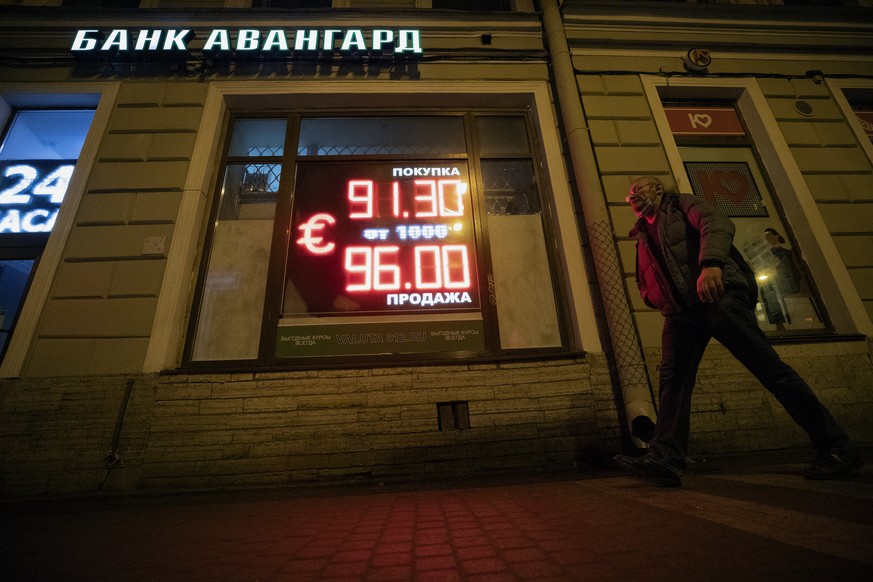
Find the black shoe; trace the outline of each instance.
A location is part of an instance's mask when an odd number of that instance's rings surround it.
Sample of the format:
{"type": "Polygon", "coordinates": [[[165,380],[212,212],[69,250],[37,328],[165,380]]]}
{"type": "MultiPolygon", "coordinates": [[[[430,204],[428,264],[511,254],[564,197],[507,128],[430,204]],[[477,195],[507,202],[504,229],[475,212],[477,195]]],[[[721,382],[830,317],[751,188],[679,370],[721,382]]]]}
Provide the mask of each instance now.
{"type": "Polygon", "coordinates": [[[804,477],[814,480],[823,480],[838,479],[846,477],[863,467],[863,462],[859,454],[856,450],[849,448],[842,449],[838,448],[834,448],[817,454],[815,459],[812,464],[803,471],[804,477]]]}
{"type": "Polygon", "coordinates": [[[616,455],[613,459],[616,464],[621,468],[644,478],[654,479],[659,485],[669,487],[677,487],[681,486],[681,472],[677,469],[657,457],[650,452],[641,457],[632,457],[624,455],[616,455]]]}

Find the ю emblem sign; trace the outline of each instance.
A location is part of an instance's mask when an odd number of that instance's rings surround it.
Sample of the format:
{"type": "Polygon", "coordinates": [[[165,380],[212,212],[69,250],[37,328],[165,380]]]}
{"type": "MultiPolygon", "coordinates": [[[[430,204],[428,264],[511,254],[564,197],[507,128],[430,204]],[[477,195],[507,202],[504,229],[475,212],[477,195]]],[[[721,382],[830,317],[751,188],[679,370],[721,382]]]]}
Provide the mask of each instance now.
{"type": "Polygon", "coordinates": [[[692,128],[702,127],[705,129],[709,127],[712,123],[713,119],[709,114],[693,113],[689,113],[688,117],[692,128]]]}

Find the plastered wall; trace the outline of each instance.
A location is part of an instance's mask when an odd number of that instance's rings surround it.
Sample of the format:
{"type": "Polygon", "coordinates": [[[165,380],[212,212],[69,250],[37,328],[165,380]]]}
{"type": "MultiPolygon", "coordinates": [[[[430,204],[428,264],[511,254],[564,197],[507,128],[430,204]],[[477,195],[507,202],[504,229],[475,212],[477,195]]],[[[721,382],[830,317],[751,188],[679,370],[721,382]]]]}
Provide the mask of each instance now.
{"type": "Polygon", "coordinates": [[[123,85],[98,152],[41,321],[25,373],[31,376],[106,374],[136,372],[142,368],[177,212],[207,88],[205,84],[178,82],[130,82],[123,85]]]}

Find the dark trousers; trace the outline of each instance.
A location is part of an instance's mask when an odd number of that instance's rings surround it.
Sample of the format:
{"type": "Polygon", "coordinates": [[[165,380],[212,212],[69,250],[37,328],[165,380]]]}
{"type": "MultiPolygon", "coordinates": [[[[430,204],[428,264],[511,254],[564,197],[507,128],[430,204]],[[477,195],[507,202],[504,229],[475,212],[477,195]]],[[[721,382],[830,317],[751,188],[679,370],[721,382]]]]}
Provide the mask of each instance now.
{"type": "Polygon", "coordinates": [[[668,462],[680,468],[684,466],[684,459],[687,452],[692,394],[700,361],[711,338],[715,338],[737,358],[775,397],[798,425],[807,432],[814,448],[821,452],[833,447],[848,446],[848,437],[802,378],[780,358],[758,326],[745,294],[729,290],[721,300],[713,304],[697,304],[676,315],[666,317],[662,335],[663,352],[660,371],[659,409],[655,433],[649,447],[668,462]]]}

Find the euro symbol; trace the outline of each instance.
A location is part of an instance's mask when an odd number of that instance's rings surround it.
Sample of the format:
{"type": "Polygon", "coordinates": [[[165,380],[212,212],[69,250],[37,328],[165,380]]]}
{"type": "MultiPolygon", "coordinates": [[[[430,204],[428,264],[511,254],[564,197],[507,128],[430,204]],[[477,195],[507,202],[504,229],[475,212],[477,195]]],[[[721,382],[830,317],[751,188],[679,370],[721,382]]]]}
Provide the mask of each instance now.
{"type": "Polygon", "coordinates": [[[324,213],[314,214],[306,223],[299,226],[298,229],[303,233],[302,237],[298,239],[297,244],[305,246],[307,250],[314,254],[328,254],[332,252],[336,245],[332,242],[324,243],[324,237],[319,234],[323,231],[326,225],[332,225],[336,223],[335,219],[331,215],[324,213]]]}

